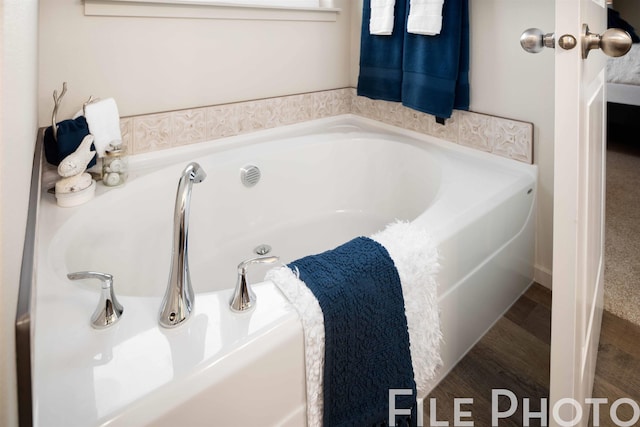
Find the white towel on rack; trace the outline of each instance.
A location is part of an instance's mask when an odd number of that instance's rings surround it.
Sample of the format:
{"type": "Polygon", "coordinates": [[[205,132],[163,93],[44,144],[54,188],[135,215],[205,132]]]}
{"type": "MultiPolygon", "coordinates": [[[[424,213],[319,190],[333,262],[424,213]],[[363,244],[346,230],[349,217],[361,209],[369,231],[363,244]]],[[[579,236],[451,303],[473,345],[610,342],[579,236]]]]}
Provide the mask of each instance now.
{"type": "Polygon", "coordinates": [[[122,140],[120,125],[120,117],[116,103],[113,98],[108,98],[103,100],[98,101],[87,104],[85,108],[85,116],[89,128],[89,132],[94,136],[94,145],[99,157],[104,157],[106,148],[108,144],[115,140],[122,140]]]}
{"type": "Polygon", "coordinates": [[[407,24],[407,32],[414,34],[427,35],[437,35],[441,32],[442,26],[442,11],[444,0],[410,0],[410,9],[407,24]]]}
{"type": "Polygon", "coordinates": [[[371,12],[369,26],[370,34],[375,35],[392,35],[394,24],[394,16],[395,0],[371,0],[370,4],[371,6],[371,12]]]}

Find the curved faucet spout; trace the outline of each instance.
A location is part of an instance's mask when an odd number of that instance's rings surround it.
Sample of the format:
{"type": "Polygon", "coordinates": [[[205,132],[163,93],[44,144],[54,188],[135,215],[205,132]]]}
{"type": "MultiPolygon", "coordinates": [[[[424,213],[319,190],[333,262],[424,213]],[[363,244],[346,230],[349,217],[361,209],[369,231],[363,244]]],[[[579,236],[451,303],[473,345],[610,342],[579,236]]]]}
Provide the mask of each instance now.
{"type": "Polygon", "coordinates": [[[167,328],[173,328],[187,320],[193,308],[194,302],[194,293],[191,283],[188,262],[188,228],[191,193],[193,184],[202,182],[206,178],[206,174],[198,163],[192,162],[183,170],[178,186],[175,205],[173,231],[173,242],[169,280],[160,311],[159,320],[160,325],[167,328]]]}

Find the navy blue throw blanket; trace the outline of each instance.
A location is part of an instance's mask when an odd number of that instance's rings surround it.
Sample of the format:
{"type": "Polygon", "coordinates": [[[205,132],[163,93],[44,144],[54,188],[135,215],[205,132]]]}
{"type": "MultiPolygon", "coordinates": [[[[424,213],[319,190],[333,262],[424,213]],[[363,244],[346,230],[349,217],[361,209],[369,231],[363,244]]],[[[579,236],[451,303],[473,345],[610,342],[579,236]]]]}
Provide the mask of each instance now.
{"type": "MultiPolygon", "coordinates": [[[[66,157],[76,151],[84,138],[90,133],[88,125],[84,115],[72,120],[65,120],[58,123],[57,140],[53,138],[53,130],[51,126],[45,129],[44,140],[45,157],[48,163],[57,166],[66,157]]],[[[87,167],[93,167],[96,163],[95,155],[87,167]]],[[[93,143],[90,148],[95,151],[93,143]]]]}
{"type": "Polygon", "coordinates": [[[323,312],[325,333],[325,357],[323,383],[324,408],[323,423],[326,427],[347,426],[361,427],[387,425],[389,414],[389,389],[413,389],[413,395],[400,395],[396,397],[395,408],[412,408],[412,416],[398,421],[397,425],[416,425],[416,388],[413,372],[401,284],[396,268],[386,249],[378,243],[366,237],[358,237],[330,251],[302,258],[289,264],[290,269],[299,269],[299,277],[314,294],[323,312]]]}
{"type": "Polygon", "coordinates": [[[413,34],[406,32],[406,22],[409,10],[409,0],[396,0],[394,29],[392,36],[379,36],[369,34],[370,0],[364,0],[361,39],[360,73],[357,91],[358,95],[391,101],[401,101],[403,105],[438,117],[449,118],[453,109],[469,110],[469,13],[468,0],[445,0],[442,12],[442,30],[439,35],[431,36],[413,34]]]}

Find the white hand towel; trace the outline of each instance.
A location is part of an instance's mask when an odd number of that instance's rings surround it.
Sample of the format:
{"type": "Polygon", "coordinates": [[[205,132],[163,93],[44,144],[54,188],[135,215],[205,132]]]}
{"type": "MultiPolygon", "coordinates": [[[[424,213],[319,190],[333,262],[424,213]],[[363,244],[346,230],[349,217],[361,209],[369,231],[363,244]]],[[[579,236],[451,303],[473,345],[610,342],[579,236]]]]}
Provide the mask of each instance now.
{"type": "Polygon", "coordinates": [[[86,105],[85,114],[90,133],[95,137],[94,144],[99,157],[104,157],[107,145],[113,141],[122,139],[120,127],[120,117],[116,103],[113,98],[103,99],[86,105]]]}
{"type": "Polygon", "coordinates": [[[370,34],[375,35],[391,35],[393,31],[394,21],[394,16],[395,0],[371,0],[371,12],[369,26],[370,34]]]}
{"type": "Polygon", "coordinates": [[[407,31],[412,34],[429,35],[436,35],[440,34],[442,27],[442,11],[444,0],[410,0],[410,9],[407,24],[407,31]]]}

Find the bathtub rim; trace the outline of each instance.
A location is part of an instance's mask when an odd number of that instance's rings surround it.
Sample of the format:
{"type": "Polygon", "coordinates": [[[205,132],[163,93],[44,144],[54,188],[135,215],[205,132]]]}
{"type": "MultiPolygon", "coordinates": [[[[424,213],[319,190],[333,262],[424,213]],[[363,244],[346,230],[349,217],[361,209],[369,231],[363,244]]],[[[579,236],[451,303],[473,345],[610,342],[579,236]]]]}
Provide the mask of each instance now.
{"type": "Polygon", "coordinates": [[[34,346],[34,326],[35,320],[32,312],[35,297],[34,286],[37,259],[36,254],[37,246],[38,220],[40,212],[41,190],[43,181],[44,157],[44,128],[40,128],[37,133],[32,166],[28,204],[28,210],[22,258],[21,263],[15,321],[15,349],[18,420],[21,426],[33,426],[33,381],[32,350],[34,346]]]}
{"type": "MultiPolygon", "coordinates": [[[[431,135],[389,124],[355,114],[350,113],[307,121],[294,124],[278,126],[237,135],[208,140],[203,142],[136,154],[129,157],[129,163],[130,167],[129,180],[139,177],[179,162],[186,162],[195,157],[209,155],[235,148],[248,147],[260,144],[279,137],[290,137],[293,132],[298,137],[325,131],[327,126],[341,126],[352,127],[359,131],[370,133],[377,133],[381,132],[386,135],[401,135],[410,139],[419,140],[433,144],[443,149],[449,150],[504,165],[523,170],[533,167],[537,168],[537,164],[530,164],[517,160],[511,159],[478,149],[453,142],[431,135]]],[[[42,161],[42,188],[45,190],[52,187],[59,178],[56,168],[42,161]]],[[[113,190],[114,188],[101,189],[99,185],[95,193],[113,190]]]]}

